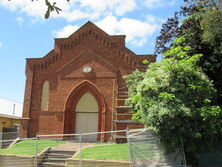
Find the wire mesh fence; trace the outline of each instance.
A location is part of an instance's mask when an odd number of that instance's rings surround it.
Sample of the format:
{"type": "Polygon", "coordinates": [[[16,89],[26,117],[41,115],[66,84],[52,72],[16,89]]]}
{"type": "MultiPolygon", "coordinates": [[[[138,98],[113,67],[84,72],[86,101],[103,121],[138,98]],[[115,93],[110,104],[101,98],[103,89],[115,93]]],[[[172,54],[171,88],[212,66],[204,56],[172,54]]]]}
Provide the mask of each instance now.
{"type": "Polygon", "coordinates": [[[147,129],[138,129],[134,130],[129,130],[128,135],[128,140],[130,157],[132,166],[135,167],[186,167],[186,162],[184,154],[182,147],[172,152],[166,151],[162,145],[160,144],[155,136],[155,134],[147,129]]]}
{"type": "Polygon", "coordinates": [[[47,165],[55,166],[58,165],[70,167],[76,166],[87,167],[91,167],[95,166],[100,167],[108,166],[119,167],[129,167],[130,163],[127,140],[125,140],[125,143],[116,143],[117,140],[115,136],[119,133],[126,133],[126,129],[121,131],[96,132],[90,133],[75,134],[57,135],[38,135],[37,138],[38,142],[37,147],[37,152],[42,152],[36,157],[37,167],[43,167],[47,165]],[[47,150],[40,151],[43,145],[43,141],[46,141],[46,140],[55,141],[58,145],[51,147],[46,148],[48,144],[47,141],[44,147],[47,150]]]}
{"type": "Polygon", "coordinates": [[[32,167],[35,165],[35,161],[36,145],[36,138],[30,138],[24,139],[26,138],[21,139],[17,138],[18,139],[8,140],[2,140],[1,142],[4,147],[0,149],[0,166],[3,167],[32,167]],[[8,143],[11,143],[9,146],[8,143]],[[4,146],[8,145],[7,146],[7,147],[4,146]]]}
{"type": "Polygon", "coordinates": [[[7,148],[9,145],[10,147],[10,145],[14,140],[15,139],[18,137],[18,132],[17,131],[15,132],[5,132],[0,134],[1,138],[0,142],[0,149],[1,148],[7,148]],[[1,142],[1,141],[5,141],[3,142],[1,142]]]}
{"type": "MultiPolygon", "coordinates": [[[[0,149],[0,167],[23,167],[27,166],[34,167],[54,167],[58,166],[63,167],[105,167],[103,166],[112,167],[153,167],[166,166],[174,167],[185,166],[185,161],[182,152],[178,149],[177,151],[166,156],[163,149],[159,145],[153,134],[146,129],[139,129],[135,130],[124,130],[103,132],[99,132],[76,134],[65,134],[43,135],[38,135],[34,138],[20,139],[9,140],[12,144],[6,148],[0,149]]],[[[0,142],[4,145],[4,142],[8,142],[8,139],[0,142]]]]}

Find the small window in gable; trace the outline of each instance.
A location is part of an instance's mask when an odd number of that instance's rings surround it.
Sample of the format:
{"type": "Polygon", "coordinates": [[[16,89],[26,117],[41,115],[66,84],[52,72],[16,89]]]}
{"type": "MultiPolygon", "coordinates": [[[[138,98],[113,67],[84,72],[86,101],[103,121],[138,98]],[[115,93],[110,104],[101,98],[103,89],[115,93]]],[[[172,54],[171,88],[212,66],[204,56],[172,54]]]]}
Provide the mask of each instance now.
{"type": "Polygon", "coordinates": [[[41,105],[41,110],[48,110],[48,106],[49,92],[49,83],[50,82],[46,81],[43,83],[42,90],[41,105]]]}

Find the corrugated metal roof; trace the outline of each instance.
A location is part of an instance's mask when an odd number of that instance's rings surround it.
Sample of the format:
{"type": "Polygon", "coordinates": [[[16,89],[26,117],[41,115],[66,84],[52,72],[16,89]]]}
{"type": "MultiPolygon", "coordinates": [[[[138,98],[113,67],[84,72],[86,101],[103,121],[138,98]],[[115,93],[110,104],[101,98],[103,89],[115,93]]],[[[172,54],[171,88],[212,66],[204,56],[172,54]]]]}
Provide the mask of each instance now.
{"type": "Polygon", "coordinates": [[[13,101],[0,98],[0,115],[5,115],[18,117],[22,117],[23,104],[13,101]]]}

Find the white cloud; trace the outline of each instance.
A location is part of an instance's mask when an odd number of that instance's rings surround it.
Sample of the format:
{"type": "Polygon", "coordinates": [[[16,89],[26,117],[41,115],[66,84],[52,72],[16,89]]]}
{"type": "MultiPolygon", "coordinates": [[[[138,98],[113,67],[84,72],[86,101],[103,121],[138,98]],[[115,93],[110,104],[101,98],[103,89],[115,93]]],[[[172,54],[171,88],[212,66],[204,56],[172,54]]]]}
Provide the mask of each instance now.
{"type": "Polygon", "coordinates": [[[2,41],[1,43],[0,41],[0,47],[4,46],[3,45],[2,41]]]}
{"type": "Polygon", "coordinates": [[[147,15],[146,17],[146,21],[150,23],[150,24],[154,24],[159,27],[160,30],[162,24],[165,23],[167,18],[157,17],[153,15],[147,15]]]}
{"type": "Polygon", "coordinates": [[[58,38],[64,38],[69,36],[76,31],[79,27],[75,25],[74,26],[72,25],[68,25],[66,26],[62,29],[58,31],[53,31],[53,34],[58,38]]]}
{"type": "Polygon", "coordinates": [[[152,9],[150,8],[155,8],[167,6],[172,6],[176,4],[176,0],[145,0],[144,3],[146,7],[152,9]]]}
{"type": "Polygon", "coordinates": [[[137,6],[137,4],[135,0],[76,0],[80,2],[80,6],[83,7],[91,8],[94,12],[100,12],[101,14],[105,12],[105,13],[109,13],[112,12],[114,14],[121,15],[119,16],[123,15],[128,12],[131,11],[135,10],[137,6]]]}
{"type": "MultiPolygon", "coordinates": [[[[143,22],[138,20],[127,18],[123,18],[119,20],[118,21],[117,17],[112,16],[108,16],[103,19],[97,22],[95,22],[96,25],[106,32],[111,35],[126,35],[126,42],[128,42],[136,46],[142,46],[146,43],[149,36],[150,36],[157,31],[156,30],[160,27],[158,25],[153,23],[143,22]]],[[[56,37],[60,38],[61,37],[67,37],[76,31],[79,27],[80,26],[72,25],[67,25],[62,29],[58,31],[53,31],[53,33],[56,37]]]]}
{"type": "Polygon", "coordinates": [[[19,22],[23,22],[24,19],[20,17],[18,17],[15,19],[19,22]]]}
{"type": "Polygon", "coordinates": [[[124,0],[123,4],[120,4],[117,6],[115,11],[117,15],[121,16],[130,11],[132,11],[136,9],[137,7],[137,5],[135,1],[133,0],[124,0]]]}
{"type": "MultiPolygon", "coordinates": [[[[70,22],[82,19],[97,20],[109,15],[116,16],[123,16],[129,12],[131,12],[142,9],[144,10],[144,7],[147,7],[149,9],[168,6],[173,6],[176,2],[176,0],[145,0],[141,1],[137,0],[72,0],[68,2],[65,0],[48,0],[51,2],[56,2],[56,6],[57,6],[63,10],[58,15],[56,12],[52,12],[50,18],[63,18],[70,22]]],[[[7,8],[12,11],[18,11],[26,14],[33,17],[38,20],[44,20],[44,15],[47,9],[46,5],[44,0],[33,1],[29,0],[10,0],[12,1],[4,0],[0,0],[0,6],[7,8]]]]}
{"type": "Polygon", "coordinates": [[[17,10],[25,13],[30,16],[39,17],[39,18],[43,16],[47,8],[45,4],[45,1],[42,0],[40,1],[21,0],[15,0],[11,1],[5,0],[1,0],[0,2],[0,6],[3,6],[7,8],[12,11],[16,11],[17,10]]]}
{"type": "MultiPolygon", "coordinates": [[[[128,12],[135,10],[137,7],[136,0],[72,0],[68,2],[65,0],[50,0],[50,2],[56,2],[56,6],[57,6],[63,10],[58,15],[55,11],[51,13],[51,18],[61,17],[66,19],[66,20],[71,22],[72,21],[80,19],[95,19],[108,14],[116,15],[121,16],[127,13],[128,12]]],[[[16,0],[12,1],[4,0],[0,0],[0,6],[7,8],[12,11],[17,11],[25,13],[29,16],[31,16],[39,19],[43,19],[47,8],[44,0],[33,1],[29,0],[16,0]]]]}
{"type": "Polygon", "coordinates": [[[92,17],[88,14],[79,10],[73,10],[75,11],[67,12],[65,11],[60,13],[59,15],[56,13],[53,14],[52,17],[62,17],[66,19],[66,20],[70,22],[73,21],[85,18],[89,18],[92,17]]]}
{"type": "Polygon", "coordinates": [[[21,27],[24,20],[22,17],[17,17],[16,20],[18,23],[20,27],[21,27]]]}
{"type": "Polygon", "coordinates": [[[147,21],[151,23],[155,23],[158,22],[160,18],[158,18],[155,16],[151,15],[147,15],[146,18],[147,21]]]}
{"type": "Polygon", "coordinates": [[[117,18],[113,16],[107,16],[102,20],[96,23],[95,24],[99,26],[102,29],[111,35],[126,35],[126,42],[128,42],[137,46],[142,46],[147,42],[147,38],[155,32],[158,28],[159,27],[155,24],[151,24],[147,22],[143,22],[138,20],[127,18],[123,18],[119,20],[117,20],[117,18]]]}
{"type": "Polygon", "coordinates": [[[94,23],[106,32],[111,35],[112,33],[113,35],[118,33],[118,27],[117,22],[118,24],[117,18],[113,16],[108,16],[106,17],[102,20],[101,21],[94,23]]]}

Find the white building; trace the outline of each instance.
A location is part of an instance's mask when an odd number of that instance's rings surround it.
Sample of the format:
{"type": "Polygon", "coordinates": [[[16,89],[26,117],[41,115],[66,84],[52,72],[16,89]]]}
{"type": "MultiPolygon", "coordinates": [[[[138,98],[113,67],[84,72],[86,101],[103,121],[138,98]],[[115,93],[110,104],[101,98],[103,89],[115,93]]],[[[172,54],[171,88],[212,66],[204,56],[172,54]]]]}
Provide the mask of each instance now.
{"type": "Polygon", "coordinates": [[[5,140],[14,140],[16,137],[17,139],[19,128],[21,123],[23,106],[22,104],[17,102],[4,99],[0,98],[0,142],[0,148],[5,148],[12,142],[7,142],[6,144],[5,140]],[[4,142],[2,141],[3,139],[4,141],[4,142]]]}
{"type": "Polygon", "coordinates": [[[22,117],[22,114],[23,104],[13,101],[0,98],[0,116],[1,114],[5,115],[18,117],[22,117]]]}

